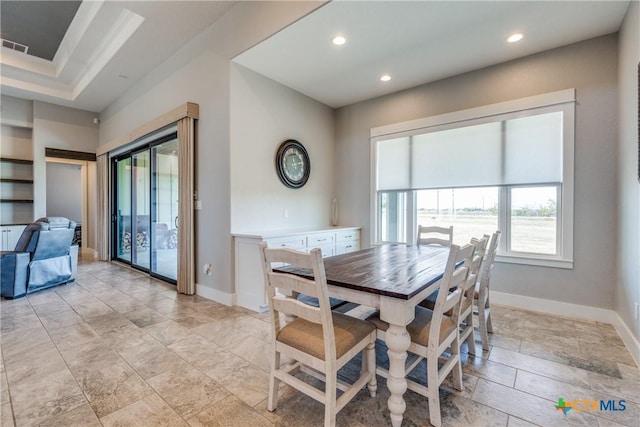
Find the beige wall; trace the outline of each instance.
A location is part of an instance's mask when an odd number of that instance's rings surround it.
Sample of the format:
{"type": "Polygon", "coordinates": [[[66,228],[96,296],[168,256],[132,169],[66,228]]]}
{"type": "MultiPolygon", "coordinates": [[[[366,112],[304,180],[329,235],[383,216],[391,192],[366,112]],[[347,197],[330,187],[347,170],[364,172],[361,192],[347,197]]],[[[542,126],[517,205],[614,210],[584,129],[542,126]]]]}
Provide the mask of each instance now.
{"type": "MultiPolygon", "coordinates": [[[[231,273],[231,157],[230,113],[231,85],[230,74],[232,57],[307,13],[321,3],[314,2],[239,2],[224,16],[133,87],[101,113],[100,145],[119,138],[148,121],[188,101],[200,105],[200,117],[197,123],[197,135],[195,155],[195,187],[203,209],[195,211],[196,282],[202,294],[224,299],[233,292],[231,273]],[[213,267],[212,276],[203,274],[202,265],[209,262],[213,267]]],[[[242,126],[252,126],[250,122],[242,126]]]]}
{"type": "Polygon", "coordinates": [[[329,226],[330,222],[330,209],[334,185],[334,134],[333,109],[239,65],[233,64],[231,71],[231,231],[238,232],[329,226]],[[284,186],[277,177],[274,158],[279,145],[286,139],[296,139],[304,145],[311,159],[311,174],[306,185],[299,189],[291,189],[284,186]],[[283,218],[286,209],[288,218],[283,218]]]}
{"type": "Polygon", "coordinates": [[[497,264],[492,285],[494,290],[513,294],[610,309],[614,307],[614,287],[616,251],[616,121],[617,99],[617,39],[614,34],[541,53],[339,109],[336,114],[336,168],[341,222],[364,226],[363,238],[366,245],[371,234],[370,213],[370,155],[369,130],[375,127],[575,87],[577,99],[576,109],[575,174],[574,270],[507,264],[497,264]]]}
{"type": "Polygon", "coordinates": [[[638,146],[639,142],[638,127],[638,69],[640,62],[640,3],[633,1],[627,12],[619,37],[620,46],[619,65],[619,149],[618,195],[619,199],[618,214],[618,228],[619,244],[617,249],[618,263],[615,309],[636,338],[640,341],[640,320],[634,318],[634,304],[640,302],[640,185],[638,181],[638,146]]]}

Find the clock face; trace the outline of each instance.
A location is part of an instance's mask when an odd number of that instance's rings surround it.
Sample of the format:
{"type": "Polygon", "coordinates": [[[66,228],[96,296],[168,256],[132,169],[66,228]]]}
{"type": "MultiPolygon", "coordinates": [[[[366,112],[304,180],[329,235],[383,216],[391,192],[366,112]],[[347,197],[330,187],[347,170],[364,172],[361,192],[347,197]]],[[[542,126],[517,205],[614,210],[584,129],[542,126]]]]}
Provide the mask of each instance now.
{"type": "Polygon", "coordinates": [[[276,167],[279,177],[284,184],[291,188],[300,188],[307,182],[310,172],[310,162],[308,154],[305,148],[298,141],[292,140],[287,140],[281,144],[276,155],[276,167]]]}

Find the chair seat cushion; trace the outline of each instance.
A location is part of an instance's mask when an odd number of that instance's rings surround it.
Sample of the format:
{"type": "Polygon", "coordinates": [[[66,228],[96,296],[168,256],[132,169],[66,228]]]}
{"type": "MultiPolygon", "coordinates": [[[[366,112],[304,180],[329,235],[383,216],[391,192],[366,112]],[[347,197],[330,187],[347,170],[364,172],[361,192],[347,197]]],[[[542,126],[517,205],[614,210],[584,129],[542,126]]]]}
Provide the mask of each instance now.
{"type": "MultiPolygon", "coordinates": [[[[414,320],[407,326],[407,330],[411,338],[411,342],[428,347],[433,311],[417,305],[414,320]]],[[[441,342],[455,330],[457,326],[450,316],[444,316],[440,326],[440,338],[441,342]]],[[[367,319],[375,324],[378,329],[384,331],[388,330],[389,324],[383,321],[379,317],[379,313],[367,319]]]]}
{"type": "MultiPolygon", "coordinates": [[[[301,318],[297,318],[285,326],[279,333],[276,339],[277,341],[297,349],[313,356],[321,360],[325,360],[325,352],[322,325],[307,321],[301,318]]],[[[375,325],[369,322],[334,312],[332,313],[334,332],[336,343],[336,357],[340,358],[352,348],[370,334],[375,331],[375,325]]]]}

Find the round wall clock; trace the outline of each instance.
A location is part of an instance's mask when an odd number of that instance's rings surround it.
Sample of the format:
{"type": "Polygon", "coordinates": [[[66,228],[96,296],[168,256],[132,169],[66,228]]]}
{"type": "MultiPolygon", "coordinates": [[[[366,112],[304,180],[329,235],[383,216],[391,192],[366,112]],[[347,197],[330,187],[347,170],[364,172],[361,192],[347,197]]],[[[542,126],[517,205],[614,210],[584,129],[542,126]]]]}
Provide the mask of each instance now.
{"type": "Polygon", "coordinates": [[[310,175],[310,161],[308,153],[301,143],[292,139],[290,139],[283,142],[280,146],[277,151],[275,160],[277,173],[280,179],[284,185],[290,188],[299,188],[305,185],[310,175]]]}

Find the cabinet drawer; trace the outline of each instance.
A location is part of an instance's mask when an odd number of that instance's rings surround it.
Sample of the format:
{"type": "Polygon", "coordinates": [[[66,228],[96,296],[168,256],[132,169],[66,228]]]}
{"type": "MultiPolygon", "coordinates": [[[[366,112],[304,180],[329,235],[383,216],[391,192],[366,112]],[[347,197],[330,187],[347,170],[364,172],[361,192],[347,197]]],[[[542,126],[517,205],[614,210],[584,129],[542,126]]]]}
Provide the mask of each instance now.
{"type": "Polygon", "coordinates": [[[331,232],[332,233],[321,233],[309,235],[307,238],[307,246],[310,248],[321,246],[333,243],[335,242],[335,233],[331,232]]]}
{"type": "Polygon", "coordinates": [[[336,248],[335,244],[331,244],[327,245],[320,245],[322,246],[317,245],[313,247],[309,247],[306,252],[310,252],[312,249],[317,248],[321,250],[322,257],[324,258],[336,255],[336,248]]]}
{"type": "Polygon", "coordinates": [[[305,236],[288,236],[290,237],[273,238],[265,239],[269,247],[274,248],[288,248],[298,250],[304,250],[306,246],[305,236]]]}
{"type": "Polygon", "coordinates": [[[359,250],[360,249],[359,240],[353,240],[355,241],[345,242],[338,242],[335,247],[336,247],[336,255],[344,254],[347,253],[359,250]]]}
{"type": "Polygon", "coordinates": [[[359,240],[360,236],[360,234],[359,230],[341,230],[336,232],[336,241],[339,242],[343,242],[350,241],[359,240]]]}

